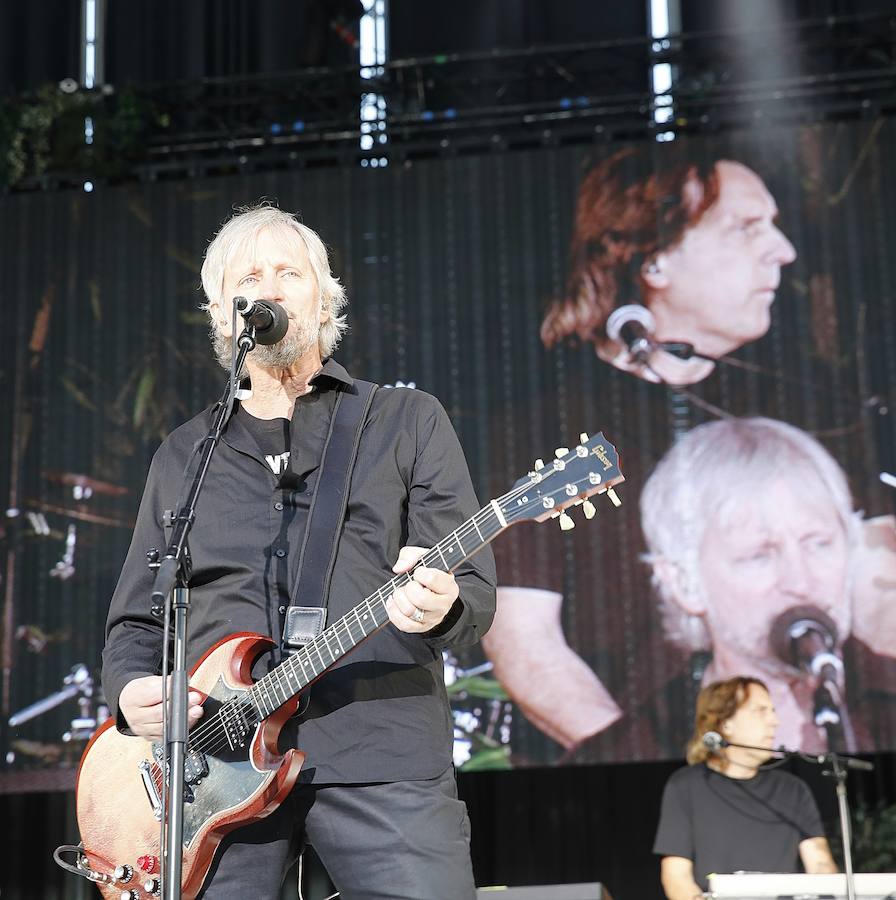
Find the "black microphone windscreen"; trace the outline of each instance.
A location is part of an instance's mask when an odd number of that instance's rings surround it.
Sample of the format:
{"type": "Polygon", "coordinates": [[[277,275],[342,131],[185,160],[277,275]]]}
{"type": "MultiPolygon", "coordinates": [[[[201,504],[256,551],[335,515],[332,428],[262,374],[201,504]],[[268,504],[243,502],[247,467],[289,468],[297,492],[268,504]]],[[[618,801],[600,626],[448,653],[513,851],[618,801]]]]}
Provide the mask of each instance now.
{"type": "Polygon", "coordinates": [[[255,339],[260,344],[274,344],[286,337],[286,333],[289,329],[289,318],[286,314],[286,310],[278,303],[273,303],[268,300],[256,300],[255,305],[270,312],[270,321],[265,325],[260,325],[255,332],[255,339]]]}
{"type": "Polygon", "coordinates": [[[772,623],[769,634],[769,644],[775,655],[788,665],[800,667],[813,652],[825,649],[829,650],[835,646],[837,637],[837,626],[827,614],[816,606],[795,606],[780,614],[772,623]]]}

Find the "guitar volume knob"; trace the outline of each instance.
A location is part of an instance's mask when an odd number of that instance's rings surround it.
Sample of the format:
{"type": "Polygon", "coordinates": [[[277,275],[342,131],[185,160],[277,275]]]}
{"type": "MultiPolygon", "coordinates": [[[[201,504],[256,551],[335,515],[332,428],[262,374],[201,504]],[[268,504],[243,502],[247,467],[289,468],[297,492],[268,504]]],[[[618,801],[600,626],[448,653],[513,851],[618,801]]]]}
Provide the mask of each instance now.
{"type": "Polygon", "coordinates": [[[128,865],[119,865],[114,869],[113,874],[114,880],[123,883],[129,882],[133,876],[133,868],[128,865]]]}
{"type": "Polygon", "coordinates": [[[145,892],[153,896],[161,896],[161,889],[160,880],[156,878],[151,878],[144,881],[143,888],[145,892]]]}
{"type": "Polygon", "coordinates": [[[120,900],[139,900],[139,897],[136,891],[128,890],[124,890],[120,895],[120,900]]]}

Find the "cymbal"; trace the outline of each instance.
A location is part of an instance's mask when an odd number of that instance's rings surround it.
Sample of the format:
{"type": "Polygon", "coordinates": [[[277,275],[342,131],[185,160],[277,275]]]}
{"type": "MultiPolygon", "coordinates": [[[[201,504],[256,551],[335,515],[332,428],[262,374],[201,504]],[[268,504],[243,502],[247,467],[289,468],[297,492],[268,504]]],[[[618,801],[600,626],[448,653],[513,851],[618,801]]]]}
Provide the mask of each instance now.
{"type": "Polygon", "coordinates": [[[66,486],[88,488],[94,493],[112,496],[121,496],[130,493],[127,488],[108,482],[93,478],[84,474],[53,471],[44,471],[43,476],[50,482],[66,486]]]}
{"type": "Polygon", "coordinates": [[[56,514],[81,521],[102,525],[125,528],[133,528],[133,523],[129,521],[115,517],[102,515],[88,510],[82,505],[76,508],[69,508],[48,503],[34,499],[26,500],[26,507],[36,509],[42,512],[56,514]]]}

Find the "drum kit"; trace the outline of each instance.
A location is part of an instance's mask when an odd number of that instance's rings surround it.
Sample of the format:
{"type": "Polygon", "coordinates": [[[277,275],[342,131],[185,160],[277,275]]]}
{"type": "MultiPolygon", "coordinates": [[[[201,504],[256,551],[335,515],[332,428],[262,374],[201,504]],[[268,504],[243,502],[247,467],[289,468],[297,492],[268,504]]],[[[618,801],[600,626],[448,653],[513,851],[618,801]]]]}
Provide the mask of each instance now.
{"type": "MultiPolygon", "coordinates": [[[[60,471],[45,471],[42,478],[46,486],[39,498],[26,498],[22,509],[11,508],[6,511],[8,525],[15,524],[18,539],[61,541],[59,558],[46,573],[47,577],[65,583],[76,574],[76,558],[84,554],[84,548],[97,543],[96,527],[132,529],[132,522],[114,512],[114,503],[129,494],[128,488],[83,474],[60,471]]],[[[95,671],[85,662],[76,662],[63,678],[59,689],[10,714],[7,720],[7,733],[10,738],[5,757],[7,765],[26,768],[69,767],[76,764],[87,742],[109,715],[95,671]],[[58,742],[31,740],[15,729],[66,703],[73,703],[77,708],[67,730],[62,733],[58,742]]],[[[43,654],[50,644],[64,646],[70,636],[67,631],[50,632],[42,623],[18,623],[13,636],[32,653],[43,654]]]]}
{"type": "Polygon", "coordinates": [[[510,768],[510,749],[513,706],[503,688],[491,673],[493,664],[489,661],[467,667],[461,666],[456,656],[449,651],[443,651],[443,664],[446,686],[452,710],[453,724],[453,753],[455,766],[466,771],[510,768]]]}

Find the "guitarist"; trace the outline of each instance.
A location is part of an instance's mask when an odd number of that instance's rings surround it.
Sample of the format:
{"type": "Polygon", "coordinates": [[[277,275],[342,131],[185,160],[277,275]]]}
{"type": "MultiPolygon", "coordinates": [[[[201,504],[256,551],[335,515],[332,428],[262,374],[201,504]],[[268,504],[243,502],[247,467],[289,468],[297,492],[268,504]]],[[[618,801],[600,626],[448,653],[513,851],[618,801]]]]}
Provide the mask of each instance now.
{"type": "MultiPolygon", "coordinates": [[[[452,759],[452,720],[443,681],[441,650],[477,642],[490,626],[496,603],[493,553],[487,548],[452,573],[418,567],[410,584],[394,593],[388,604],[391,623],[328,671],[313,687],[309,705],[294,727],[283,731],[307,756],[293,794],[268,817],[227,835],[200,895],[206,900],[279,898],[284,873],[302,841],[314,846],[343,898],[462,898],[474,896],[467,811],[457,795],[452,759]]],[[[201,275],[217,360],[229,370],[233,337],[242,327],[231,316],[233,296],[277,302],[288,314],[289,330],[278,344],[256,347],[247,359],[248,386],[213,458],[189,542],[192,559],[189,665],[193,666],[210,646],[235,632],[251,631],[279,639],[297,578],[300,551],[337,395],[353,389],[353,378],[331,356],[346,326],[344,289],[330,271],[326,249],[317,234],[277,207],[263,205],[240,211],[225,224],[207,249],[201,275]]],[[[459,442],[443,408],[432,396],[411,389],[376,390],[361,433],[328,596],[320,599],[331,623],[397,573],[410,570],[423,553],[479,509],[459,442]]],[[[119,728],[153,741],[161,738],[161,629],[149,612],[152,577],[144,559],[147,549],[166,547],[163,512],[176,506],[181,476],[194,445],[206,435],[212,415],[208,409],[175,430],[155,452],[132,541],[109,611],[103,670],[104,689],[119,728]]],[[[190,727],[202,718],[201,695],[190,691],[190,727]]],[[[258,661],[256,678],[280,661],[279,649],[258,661]]]]}

